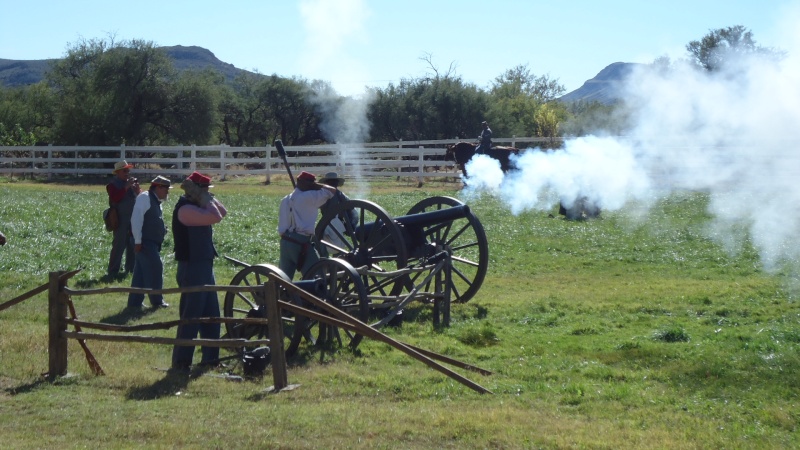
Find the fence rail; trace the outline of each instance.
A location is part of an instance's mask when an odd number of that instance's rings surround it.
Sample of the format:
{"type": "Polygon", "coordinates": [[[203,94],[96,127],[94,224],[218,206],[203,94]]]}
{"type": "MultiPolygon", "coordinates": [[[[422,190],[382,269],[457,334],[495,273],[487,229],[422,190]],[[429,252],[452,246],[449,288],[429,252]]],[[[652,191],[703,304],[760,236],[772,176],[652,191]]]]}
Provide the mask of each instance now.
{"type": "Polygon", "coordinates": [[[288,386],[287,373],[281,326],[268,327],[267,339],[254,340],[240,339],[177,339],[154,336],[122,335],[86,333],[81,328],[95,328],[107,331],[122,333],[132,331],[164,329],[190,323],[254,323],[263,325],[281,323],[281,315],[278,303],[278,285],[274,283],[251,286],[227,286],[209,285],[167,289],[120,288],[106,288],[90,290],[70,289],[66,286],[66,275],[77,273],[78,272],[50,272],[48,286],[49,340],[48,338],[49,365],[48,378],[54,381],[57,377],[66,375],[68,364],[68,339],[77,340],[83,348],[90,366],[98,375],[104,373],[84,342],[87,340],[95,340],[136,343],[149,343],[191,346],[209,346],[226,348],[268,344],[270,349],[271,363],[274,383],[273,388],[277,391],[288,386]],[[111,324],[95,323],[78,320],[70,296],[81,295],[93,295],[110,292],[166,293],[207,292],[207,291],[254,292],[260,291],[265,303],[266,319],[240,318],[209,318],[183,319],[132,327],[118,326],[111,324]],[[73,325],[75,331],[68,331],[67,324],[73,325]],[[67,315],[68,309],[71,317],[67,315]]]}
{"type": "MultiPolygon", "coordinates": [[[[275,175],[285,174],[285,169],[275,147],[230,147],[225,145],[209,146],[123,146],[113,147],[89,146],[58,146],[0,147],[0,174],[14,174],[44,176],[50,178],[54,175],[109,175],[116,161],[125,160],[135,165],[141,174],[148,175],[183,176],[197,170],[225,179],[230,176],[251,175],[265,176],[267,182],[275,175]]],[[[427,178],[452,177],[457,176],[454,162],[444,160],[445,153],[444,146],[459,141],[451,140],[401,141],[373,143],[358,145],[333,144],[309,146],[286,146],[288,160],[294,171],[306,170],[316,173],[335,171],[348,177],[388,177],[398,176],[415,178],[421,183],[427,178]]],[[[537,146],[546,143],[559,142],[560,138],[514,137],[493,139],[496,144],[537,146]]]]}

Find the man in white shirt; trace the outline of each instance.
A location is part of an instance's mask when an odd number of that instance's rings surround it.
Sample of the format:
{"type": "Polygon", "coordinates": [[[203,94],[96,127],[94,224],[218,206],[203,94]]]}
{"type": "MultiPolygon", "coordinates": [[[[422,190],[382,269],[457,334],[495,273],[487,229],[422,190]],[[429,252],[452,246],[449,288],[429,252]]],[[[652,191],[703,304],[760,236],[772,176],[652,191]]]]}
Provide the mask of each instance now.
{"type": "MultiPolygon", "coordinates": [[[[135,262],[131,286],[139,288],[158,289],[163,289],[163,264],[160,253],[166,231],[163,216],[162,204],[166,199],[171,188],[171,181],[162,176],[157,176],[151,183],[149,190],[141,193],[136,197],[130,222],[130,226],[134,241],[135,262]]],[[[128,308],[141,309],[144,299],[144,294],[138,293],[130,293],[128,297],[128,308]]],[[[163,294],[152,294],[148,297],[153,308],[164,308],[170,306],[163,302],[163,294]]]]}
{"type": "Polygon", "coordinates": [[[313,174],[303,171],[297,178],[297,184],[293,192],[283,198],[280,204],[278,226],[278,232],[281,237],[279,267],[290,279],[294,278],[295,272],[299,269],[302,276],[311,266],[319,260],[319,255],[313,245],[313,240],[319,208],[335,195],[336,188],[316,182],[316,178],[313,174]]]}

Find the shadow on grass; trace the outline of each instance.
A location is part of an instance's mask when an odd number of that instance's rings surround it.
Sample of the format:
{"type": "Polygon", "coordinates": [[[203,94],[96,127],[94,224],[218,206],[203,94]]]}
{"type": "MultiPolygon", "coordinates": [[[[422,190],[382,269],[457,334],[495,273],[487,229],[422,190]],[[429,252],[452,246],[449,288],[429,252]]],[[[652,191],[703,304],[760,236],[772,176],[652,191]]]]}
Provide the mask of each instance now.
{"type": "Polygon", "coordinates": [[[51,385],[50,381],[45,377],[43,376],[29,383],[24,384],[17,386],[5,388],[4,391],[7,394],[13,396],[15,395],[29,393],[41,386],[51,385]]]}
{"type": "Polygon", "coordinates": [[[135,387],[129,390],[126,397],[129,400],[153,400],[170,396],[176,395],[187,387],[190,379],[200,376],[189,372],[177,371],[168,371],[165,377],[148,386],[135,387]]]}
{"type": "Polygon", "coordinates": [[[126,307],[119,312],[102,318],[101,317],[100,322],[103,323],[118,325],[123,325],[129,322],[136,321],[140,319],[156,312],[159,308],[149,308],[145,307],[141,308],[130,308],[126,307]]]}
{"type": "Polygon", "coordinates": [[[112,283],[118,283],[124,280],[128,277],[129,273],[124,272],[114,276],[104,275],[97,279],[81,279],[75,281],[75,287],[81,289],[87,289],[95,287],[99,285],[104,285],[112,283]]]}

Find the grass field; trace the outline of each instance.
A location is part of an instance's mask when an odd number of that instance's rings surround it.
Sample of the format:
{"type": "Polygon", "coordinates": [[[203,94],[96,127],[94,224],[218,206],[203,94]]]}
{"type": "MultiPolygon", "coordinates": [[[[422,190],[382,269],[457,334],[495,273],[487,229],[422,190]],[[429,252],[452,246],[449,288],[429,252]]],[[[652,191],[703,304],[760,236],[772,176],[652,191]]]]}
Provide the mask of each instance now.
{"type": "MultiPolygon", "coordinates": [[[[494,371],[490,377],[456,370],[495,393],[482,396],[384,344],[364,339],[357,352],[320,353],[308,347],[291,363],[288,379],[299,388],[275,394],[266,392],[272,377],[235,383],[209,374],[185,382],[166,375],[172,349],[166,346],[88,341],[107,376],[93,377],[76,342],[70,341],[69,376],[50,384],[39,376],[47,370],[47,301],[45,293],[0,312],[0,434],[3,448],[592,448],[797,448],[800,444],[800,312],[790,287],[792,268],[770,274],[762,270],[756,251],[745,243],[732,255],[706,236],[708,197],[698,193],[675,194],[642,215],[631,208],[584,222],[565,221],[553,211],[531,211],[515,216],[491,195],[468,201],[487,231],[491,256],[487,280],[474,300],[454,307],[451,327],[434,330],[428,305],[415,305],[401,327],[384,329],[390,336],[494,371]]],[[[83,269],[69,284],[80,287],[114,286],[103,281],[110,241],[99,217],[106,201],[103,186],[0,180],[0,227],[10,242],[0,249],[0,303],[46,282],[48,271],[83,269]]],[[[251,263],[278,263],[277,212],[279,199],[290,190],[286,181],[265,186],[249,180],[218,182],[214,190],[231,214],[214,229],[218,252],[251,263]]],[[[357,191],[395,215],[404,214],[414,203],[433,195],[459,196],[458,184],[435,182],[418,189],[415,184],[392,180],[364,185],[345,185],[347,194],[357,191]]],[[[124,295],[108,294],[74,299],[80,319],[140,323],[177,318],[177,298],[166,298],[174,307],[130,319],[123,316],[124,295]]],[[[240,269],[221,259],[214,266],[218,284],[226,284],[240,269]]],[[[174,287],[175,266],[169,239],[164,250],[166,287],[174,287]]],[[[168,220],[180,190],[176,188],[164,208],[168,220]]]]}

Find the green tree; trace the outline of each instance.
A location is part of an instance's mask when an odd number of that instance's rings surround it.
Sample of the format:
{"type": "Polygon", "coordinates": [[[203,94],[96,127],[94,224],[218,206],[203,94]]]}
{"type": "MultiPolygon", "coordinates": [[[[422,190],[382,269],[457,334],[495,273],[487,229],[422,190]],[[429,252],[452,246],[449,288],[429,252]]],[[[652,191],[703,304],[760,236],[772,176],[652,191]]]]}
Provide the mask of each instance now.
{"type": "Polygon", "coordinates": [[[321,135],[318,128],[319,118],[312,100],[313,90],[309,82],[301,79],[280,77],[276,75],[266,76],[259,74],[243,74],[235,79],[231,85],[221,88],[223,93],[219,106],[222,120],[219,132],[221,141],[234,147],[270,145],[276,138],[280,138],[286,145],[300,145],[321,140],[321,135]]]}
{"type": "Polygon", "coordinates": [[[556,81],[545,75],[536,77],[525,65],[519,65],[505,72],[494,80],[489,92],[491,102],[487,115],[494,132],[499,135],[540,136],[550,137],[557,136],[559,123],[565,119],[567,115],[563,105],[555,101],[566,89],[556,81]]]}
{"type": "Polygon", "coordinates": [[[372,141],[391,140],[412,140],[445,139],[457,137],[474,138],[484,117],[488,102],[487,94],[474,85],[463,82],[462,78],[449,75],[438,75],[415,79],[404,79],[396,86],[392,83],[385,89],[374,90],[375,100],[370,106],[368,116],[372,125],[371,136],[372,141]]]}
{"type": "Polygon", "coordinates": [[[12,124],[26,134],[36,136],[37,142],[42,143],[51,142],[51,133],[54,122],[55,104],[52,90],[43,82],[32,85],[18,88],[0,88],[0,123],[6,124],[7,128],[12,124]]]}
{"type": "Polygon", "coordinates": [[[33,132],[25,131],[19,123],[9,127],[2,122],[0,122],[0,146],[33,146],[36,142],[36,137],[33,132]]]}
{"type": "Polygon", "coordinates": [[[560,133],[564,136],[583,136],[592,134],[597,135],[624,135],[630,126],[630,112],[624,103],[620,102],[608,105],[595,101],[588,102],[584,101],[570,102],[566,107],[568,116],[560,126],[560,133]]]}
{"type": "Polygon", "coordinates": [[[55,62],[47,77],[54,89],[58,104],[55,123],[55,142],[67,145],[118,145],[124,143],[131,145],[200,144],[206,144],[214,124],[215,98],[212,85],[207,78],[190,74],[179,76],[163,50],[157,48],[150,42],[139,40],[116,42],[112,38],[108,40],[83,40],[69,49],[66,57],[55,62]]]}
{"type": "Polygon", "coordinates": [[[775,49],[758,46],[751,31],[741,25],[713,30],[699,40],[691,41],[686,47],[692,59],[693,63],[708,71],[717,71],[724,67],[727,61],[745,55],[763,57],[769,60],[777,61],[785,57],[785,52],[775,49]]]}

